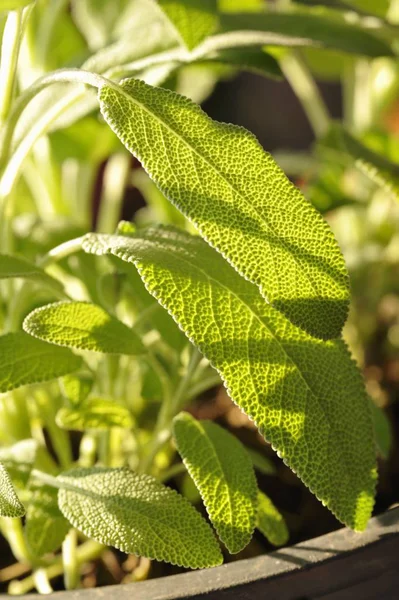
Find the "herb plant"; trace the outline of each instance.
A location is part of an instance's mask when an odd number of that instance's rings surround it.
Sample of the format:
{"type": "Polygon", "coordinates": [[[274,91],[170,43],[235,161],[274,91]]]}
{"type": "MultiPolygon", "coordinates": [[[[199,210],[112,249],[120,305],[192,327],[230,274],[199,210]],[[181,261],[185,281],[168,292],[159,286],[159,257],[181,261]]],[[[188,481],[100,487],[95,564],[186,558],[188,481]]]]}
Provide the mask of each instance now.
{"type": "MultiPolygon", "coordinates": [[[[258,487],[254,470],[270,469],[266,458],[249,451],[238,438],[215,422],[196,419],[189,407],[195,398],[222,383],[233,402],[253,421],[261,434],[283,460],[342,523],[360,532],[365,528],[373,508],[376,479],[376,441],[370,400],[360,371],[342,337],[350,300],[348,270],[320,202],[324,171],[357,169],[364,189],[395,196],[398,168],[389,156],[364,143],[372,108],[361,123],[359,108],[360,79],[347,78],[345,91],[352,120],[333,124],[308,68],[333,49],[337,70],[345,59],[353,74],[380,59],[394,65],[397,1],[378,13],[367,14],[359,2],[279,2],[266,6],[261,1],[219,0],[35,0],[0,1],[3,36],[0,71],[1,324],[0,351],[0,528],[17,559],[30,565],[33,575],[10,584],[10,593],[51,590],[50,579],[62,573],[67,589],[79,585],[79,566],[111,546],[126,552],[194,569],[222,564],[221,542],[231,555],[247,547],[257,527],[275,546],[288,542],[287,524],[271,501],[258,487]],[[320,166],[306,198],[251,133],[242,128],[211,120],[199,106],[217,81],[239,70],[251,70],[268,77],[287,78],[303,103],[318,140],[315,154],[320,166]],[[137,214],[135,224],[120,220],[125,189],[130,178],[148,202],[137,214]],[[188,471],[202,499],[203,514],[170,485],[188,471]],[[91,206],[96,179],[104,162],[99,209],[91,206]],[[142,166],[131,171],[131,153],[142,166]]],[[[370,103],[370,88],[362,99],[370,103]]],[[[333,188],[327,202],[336,201],[333,188]]]]}

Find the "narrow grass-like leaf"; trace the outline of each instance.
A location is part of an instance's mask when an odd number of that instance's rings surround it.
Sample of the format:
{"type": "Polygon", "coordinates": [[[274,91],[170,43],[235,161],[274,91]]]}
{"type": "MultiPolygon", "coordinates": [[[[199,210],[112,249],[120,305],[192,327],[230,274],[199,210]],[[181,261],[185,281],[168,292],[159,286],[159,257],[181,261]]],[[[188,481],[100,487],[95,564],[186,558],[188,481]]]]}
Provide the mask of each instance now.
{"type": "Polygon", "coordinates": [[[313,492],[344,523],[357,530],[363,530],[372,511],[376,477],[376,464],[371,416],[363,380],[342,339],[326,342],[312,337],[293,325],[263,299],[257,287],[244,279],[216,252],[201,239],[170,228],[153,228],[131,237],[88,235],[83,242],[83,249],[98,254],[110,253],[136,265],[148,289],[173,316],[191,340],[219,371],[229,395],[256,424],[260,431],[284,460],[313,492]]]}
{"type": "Polygon", "coordinates": [[[144,352],[144,346],[136,333],[120,321],[107,313],[104,309],[97,305],[84,302],[58,302],[41,307],[31,312],[24,320],[23,327],[29,334],[53,344],[79,349],[104,353],[136,355],[144,352]]]}
{"type": "Polygon", "coordinates": [[[278,79],[283,79],[283,74],[276,59],[262,49],[244,48],[232,49],[221,50],[211,54],[210,57],[206,57],[205,61],[209,61],[233,66],[241,70],[254,72],[261,75],[278,79]]]}
{"type": "Polygon", "coordinates": [[[0,463],[0,517],[6,517],[15,518],[24,516],[25,510],[23,506],[19,500],[12,483],[10,477],[2,463],[0,463]]]}
{"type": "Polygon", "coordinates": [[[135,473],[125,468],[115,469],[97,467],[90,469],[77,469],[61,474],[57,478],[62,488],[59,492],[58,499],[61,512],[77,529],[98,542],[113,546],[125,552],[171,563],[189,568],[204,568],[221,564],[222,556],[216,540],[210,527],[199,513],[178,493],[160,483],[152,477],[135,473]]]}
{"type": "Polygon", "coordinates": [[[232,554],[239,552],[250,542],[255,526],[257,506],[257,484],[251,459],[242,444],[231,434],[216,424],[209,421],[198,421],[184,411],[174,418],[173,432],[179,453],[202,497],[210,519],[220,538],[232,554]]]}
{"type": "Polygon", "coordinates": [[[65,396],[74,407],[78,406],[86,399],[92,388],[93,384],[93,378],[89,375],[67,375],[60,379],[60,386],[64,396],[65,396]]]}
{"type": "Polygon", "coordinates": [[[198,45],[198,44],[215,30],[218,22],[216,7],[216,0],[158,0],[158,3],[161,7],[174,27],[179,38],[190,51],[198,45]]]}
{"type": "Polygon", "coordinates": [[[12,481],[13,485],[17,487],[17,489],[24,489],[28,481],[37,453],[38,443],[33,439],[25,439],[16,443],[11,446],[0,449],[0,461],[6,469],[12,481]]]}
{"type": "Polygon", "coordinates": [[[138,80],[127,80],[119,88],[104,85],[99,93],[102,114],[130,151],[136,155],[160,189],[196,226],[207,241],[224,255],[242,275],[258,285],[264,297],[293,322],[319,338],[338,337],[347,315],[349,293],[347,273],[343,258],[329,226],[280,169],[270,155],[265,153],[254,136],[242,128],[213,121],[193,102],[170,91],[151,87],[138,80]]]}
{"type": "Polygon", "coordinates": [[[289,533],[285,522],[282,516],[269,498],[263,493],[259,491],[258,494],[258,501],[257,528],[268,540],[272,544],[276,546],[281,546],[287,543],[289,537],[289,533]]]}
{"type": "Polygon", "coordinates": [[[38,280],[39,282],[43,283],[59,292],[63,290],[62,285],[57,280],[50,276],[41,268],[23,258],[11,255],[1,254],[0,257],[0,279],[19,278],[38,280]]]}
{"type": "Polygon", "coordinates": [[[45,554],[56,551],[61,545],[71,526],[62,514],[58,507],[57,496],[57,490],[46,485],[31,488],[26,514],[25,533],[28,546],[33,555],[37,557],[41,557],[45,554]]]}
{"type": "Polygon", "coordinates": [[[315,45],[357,55],[365,55],[373,58],[381,56],[395,56],[391,46],[384,40],[368,30],[357,25],[348,23],[343,20],[320,15],[305,13],[270,13],[260,14],[228,14],[221,16],[221,30],[225,33],[240,32],[248,37],[249,42],[252,34],[257,32],[258,42],[260,46],[263,32],[265,45],[273,44],[273,41],[268,41],[271,35],[280,35],[297,40],[294,44],[298,46],[315,45]]]}
{"type": "Polygon", "coordinates": [[[17,332],[0,336],[0,394],[27,384],[37,383],[50,380],[78,370],[82,365],[82,359],[66,348],[56,348],[52,345],[32,337],[23,332],[17,332]]]}
{"type": "Polygon", "coordinates": [[[133,424],[132,416],[127,408],[116,403],[111,400],[100,398],[90,398],[81,404],[76,408],[62,407],[58,412],[56,416],[56,421],[58,426],[65,429],[83,431],[87,429],[108,429],[113,427],[126,428],[131,428],[133,424]]]}

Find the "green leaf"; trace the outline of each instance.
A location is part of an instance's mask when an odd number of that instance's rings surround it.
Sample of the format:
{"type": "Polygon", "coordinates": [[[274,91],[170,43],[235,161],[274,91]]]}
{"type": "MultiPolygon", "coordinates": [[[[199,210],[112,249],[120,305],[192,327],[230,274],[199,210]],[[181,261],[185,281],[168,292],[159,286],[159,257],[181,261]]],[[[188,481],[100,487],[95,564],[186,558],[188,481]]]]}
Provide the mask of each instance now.
{"type": "Polygon", "coordinates": [[[194,48],[216,29],[218,21],[216,7],[216,0],[158,0],[158,3],[174,27],[178,36],[185,46],[190,50],[194,48]]]}
{"type": "Polygon", "coordinates": [[[239,49],[229,49],[217,51],[209,57],[206,57],[205,62],[209,61],[233,66],[241,70],[253,72],[261,75],[278,79],[282,79],[283,75],[279,65],[276,59],[262,49],[241,48],[239,49]]]}
{"type": "Polygon", "coordinates": [[[262,474],[265,475],[275,475],[277,471],[275,466],[271,460],[267,457],[259,452],[258,452],[251,448],[246,447],[247,452],[251,458],[254,468],[262,474]]]}
{"type": "Polygon", "coordinates": [[[54,289],[59,292],[63,292],[63,287],[57,280],[50,276],[41,268],[23,258],[15,256],[3,254],[0,254],[0,279],[19,278],[38,280],[40,282],[54,289]]]}
{"type": "Polygon", "coordinates": [[[23,506],[20,502],[12,484],[10,477],[2,463],[0,463],[0,517],[6,517],[15,518],[24,516],[25,510],[23,506]]]}
{"type": "Polygon", "coordinates": [[[31,312],[24,320],[23,327],[30,335],[61,346],[104,353],[136,355],[144,352],[144,347],[140,339],[135,332],[97,305],[84,302],[58,302],[41,307],[31,312]]]}
{"type": "Polygon", "coordinates": [[[372,511],[376,477],[376,465],[371,417],[363,380],[342,339],[325,342],[312,337],[293,325],[263,299],[257,287],[244,279],[216,252],[201,239],[170,228],[153,228],[129,237],[88,234],[83,241],[84,250],[98,254],[110,253],[136,265],[148,289],[172,315],[191,340],[218,371],[231,398],[255,423],[264,437],[318,498],[344,523],[357,530],[363,530],[372,511]]]}
{"type": "Polygon", "coordinates": [[[5,448],[0,448],[0,461],[6,469],[13,483],[13,485],[19,489],[23,489],[25,488],[29,478],[31,470],[35,461],[38,447],[37,441],[33,439],[25,439],[5,448]]]}
{"type": "Polygon", "coordinates": [[[133,424],[132,416],[127,408],[116,403],[114,401],[101,398],[91,398],[83,402],[78,408],[61,407],[56,416],[56,422],[58,426],[65,429],[83,431],[87,429],[108,429],[114,427],[125,428],[130,429],[133,424]]]}
{"type": "Polygon", "coordinates": [[[270,499],[263,493],[259,491],[258,494],[258,501],[257,528],[268,540],[272,544],[276,546],[281,546],[287,544],[289,537],[289,533],[285,521],[270,499]]]}
{"type": "Polygon", "coordinates": [[[88,42],[90,49],[95,50],[102,47],[112,39],[112,35],[116,24],[128,1],[129,0],[112,0],[112,3],[107,0],[73,0],[72,5],[72,12],[74,19],[88,42]]]}
{"type": "Polygon", "coordinates": [[[264,0],[218,0],[218,7],[221,12],[256,12],[260,11],[264,9],[264,0]]]}
{"type": "Polygon", "coordinates": [[[25,534],[28,546],[34,556],[39,557],[57,550],[61,545],[71,526],[62,514],[58,507],[57,496],[57,490],[46,485],[41,486],[36,486],[31,491],[26,513],[25,534]]]}
{"type": "Polygon", "coordinates": [[[65,348],[56,348],[52,345],[36,339],[22,332],[0,335],[0,393],[6,392],[24,385],[48,381],[79,369],[82,364],[82,359],[65,348]]]}
{"type": "Polygon", "coordinates": [[[181,496],[173,490],[164,486],[152,477],[135,473],[125,468],[115,469],[97,467],[90,469],[77,469],[59,475],[57,479],[63,487],[59,492],[58,498],[61,511],[73,526],[94,540],[117,548],[125,552],[171,563],[189,568],[201,568],[220,565],[223,557],[210,527],[198,512],[181,496]]]}
{"type": "Polygon", "coordinates": [[[321,15],[305,13],[270,13],[261,14],[228,14],[220,16],[222,33],[241,33],[241,37],[247,37],[251,45],[258,39],[258,45],[289,44],[291,39],[291,45],[300,46],[316,45],[320,47],[329,48],[343,52],[372,57],[387,56],[395,56],[391,46],[384,40],[368,30],[358,25],[350,24],[343,20],[321,15]],[[285,43],[282,38],[279,43],[278,35],[288,39],[285,43]]]}
{"type": "Polygon", "coordinates": [[[328,225],[279,168],[271,156],[265,153],[254,136],[242,128],[213,121],[196,105],[187,99],[167,90],[153,88],[138,80],[127,80],[118,88],[104,85],[99,92],[102,114],[129,150],[138,158],[160,189],[196,226],[207,241],[224,255],[242,275],[258,285],[265,298],[292,321],[317,336],[327,338],[339,335],[347,314],[349,293],[347,273],[343,258],[328,225]]]}
{"type": "Polygon", "coordinates": [[[86,399],[92,388],[93,384],[93,378],[89,375],[67,375],[60,379],[60,386],[63,394],[74,407],[78,406],[86,399]]]}
{"type": "MultiPolygon", "coordinates": [[[[377,449],[379,454],[384,460],[388,460],[393,444],[393,435],[391,423],[385,411],[374,403],[374,402],[370,397],[370,403],[377,449]]],[[[1,454],[0,459],[1,461],[1,454]]]]}
{"type": "Polygon", "coordinates": [[[180,454],[202,497],[210,519],[220,538],[232,554],[240,552],[250,541],[255,527],[257,504],[257,485],[252,462],[242,444],[231,434],[216,424],[209,421],[197,421],[190,414],[182,412],[173,421],[173,434],[180,454]]]}
{"type": "Polygon", "coordinates": [[[32,3],[33,0],[0,0],[0,11],[9,11],[19,9],[24,7],[31,3],[32,3]]]}

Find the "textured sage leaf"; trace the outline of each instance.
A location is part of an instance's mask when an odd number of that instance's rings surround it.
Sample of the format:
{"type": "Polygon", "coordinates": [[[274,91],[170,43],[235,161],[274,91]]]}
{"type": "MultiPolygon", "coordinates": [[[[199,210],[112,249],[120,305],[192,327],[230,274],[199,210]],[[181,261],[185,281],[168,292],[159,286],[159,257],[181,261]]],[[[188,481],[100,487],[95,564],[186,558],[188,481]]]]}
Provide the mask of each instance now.
{"type": "Polygon", "coordinates": [[[0,517],[6,517],[15,518],[24,516],[25,510],[23,506],[19,500],[12,483],[10,477],[2,463],[0,463],[0,517]]]}
{"type": "Polygon", "coordinates": [[[75,375],[71,374],[65,376],[60,379],[60,386],[64,396],[68,399],[71,405],[78,406],[86,399],[92,388],[93,384],[93,378],[89,375],[75,375]]]}
{"type": "Polygon", "coordinates": [[[202,497],[210,519],[220,538],[232,554],[239,552],[250,542],[255,526],[257,507],[257,484],[251,459],[242,444],[231,434],[216,424],[209,421],[197,421],[190,414],[182,412],[173,421],[173,434],[180,454],[202,497]]]}
{"type": "Polygon", "coordinates": [[[259,491],[258,494],[258,499],[257,528],[268,540],[272,544],[276,546],[281,546],[287,543],[289,537],[289,533],[285,521],[270,499],[263,493],[259,491]]]}
{"type": "Polygon", "coordinates": [[[58,291],[62,291],[62,285],[57,280],[50,276],[41,268],[23,258],[10,255],[0,254],[0,279],[19,278],[38,280],[40,282],[58,291]]]}
{"type": "Polygon", "coordinates": [[[19,489],[24,489],[28,481],[32,467],[35,461],[38,447],[37,441],[33,439],[24,439],[8,447],[0,448],[0,461],[6,469],[11,479],[14,486],[19,489]]]}
{"type": "Polygon", "coordinates": [[[215,52],[205,59],[213,62],[230,65],[241,70],[254,72],[261,75],[278,79],[282,79],[283,75],[279,65],[276,59],[262,49],[244,48],[238,49],[228,49],[215,52]]]}
{"type": "Polygon", "coordinates": [[[135,473],[125,468],[115,469],[97,467],[90,469],[77,469],[61,474],[57,478],[62,488],[58,494],[59,507],[66,518],[79,530],[89,537],[101,543],[113,546],[125,552],[190,568],[204,568],[221,564],[222,557],[218,544],[210,527],[199,513],[178,493],[149,476],[135,473]]]}
{"type": "Polygon", "coordinates": [[[30,495],[26,512],[25,532],[26,540],[30,550],[34,556],[40,557],[48,553],[56,551],[61,545],[71,526],[62,514],[58,507],[57,496],[57,490],[46,485],[42,486],[37,486],[30,490],[30,495]]]}
{"type": "Polygon", "coordinates": [[[158,0],[158,3],[174,27],[179,38],[188,49],[191,50],[216,29],[218,21],[216,7],[216,0],[158,0]]]}
{"type": "Polygon", "coordinates": [[[263,45],[274,44],[270,40],[271,36],[278,35],[293,39],[296,46],[314,45],[357,55],[363,55],[371,57],[388,56],[394,56],[392,48],[385,40],[358,25],[348,23],[340,19],[334,19],[329,16],[306,13],[274,13],[270,12],[262,14],[228,14],[221,16],[221,31],[230,34],[240,32],[242,36],[247,37],[249,42],[258,38],[258,45],[262,44],[262,33],[264,37],[263,45]]]}
{"type": "Polygon", "coordinates": [[[148,289],[173,316],[188,336],[218,371],[231,398],[255,423],[264,437],[310,489],[342,522],[357,530],[363,530],[372,511],[376,477],[376,465],[373,430],[369,405],[362,378],[342,339],[326,342],[312,337],[293,325],[262,298],[257,287],[244,279],[216,252],[201,239],[171,228],[153,228],[129,237],[88,234],[83,242],[84,250],[97,254],[110,253],[136,265],[148,289]]]}
{"type": "Polygon", "coordinates": [[[207,241],[224,255],[242,275],[258,285],[265,298],[292,321],[317,337],[328,338],[339,335],[347,314],[349,293],[347,273],[343,258],[329,226],[280,169],[270,155],[265,153],[254,136],[242,128],[213,121],[196,105],[189,100],[170,91],[151,87],[138,80],[126,80],[119,89],[104,85],[99,93],[102,114],[129,150],[135,154],[163,193],[193,222],[207,241]]]}
{"type": "Polygon", "coordinates": [[[0,336],[0,393],[6,392],[24,385],[46,381],[59,377],[77,370],[82,366],[82,359],[66,348],[56,348],[52,345],[32,337],[23,332],[17,332],[0,336]]]}
{"type": "Polygon", "coordinates": [[[97,305],[84,302],[58,302],[41,307],[31,312],[25,319],[22,327],[31,335],[51,343],[67,347],[104,353],[136,355],[144,352],[144,346],[136,333],[120,321],[107,313],[104,309],[97,305]]]}
{"type": "Polygon", "coordinates": [[[91,398],[86,400],[76,408],[62,407],[58,412],[56,416],[56,422],[59,427],[70,430],[84,431],[87,429],[108,429],[113,427],[126,428],[131,428],[133,424],[132,417],[129,410],[113,401],[102,398],[91,398]]]}

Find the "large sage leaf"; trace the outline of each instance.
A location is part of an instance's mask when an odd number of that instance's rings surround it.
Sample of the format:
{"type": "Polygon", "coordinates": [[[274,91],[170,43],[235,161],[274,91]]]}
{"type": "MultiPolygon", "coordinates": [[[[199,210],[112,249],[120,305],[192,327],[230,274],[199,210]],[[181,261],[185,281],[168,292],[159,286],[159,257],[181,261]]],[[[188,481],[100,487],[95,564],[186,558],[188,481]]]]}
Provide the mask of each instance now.
{"type": "Polygon", "coordinates": [[[361,375],[341,339],[326,342],[312,337],[293,325],[262,298],[257,287],[244,279],[216,252],[201,239],[170,228],[153,228],[130,237],[88,234],[82,244],[86,251],[98,254],[110,253],[136,265],[148,289],[173,316],[191,340],[219,371],[229,395],[256,424],[263,435],[284,461],[340,520],[356,530],[363,530],[372,510],[376,476],[376,464],[371,414],[361,375]]]}
{"type": "Polygon", "coordinates": [[[0,335],[0,394],[24,385],[46,381],[65,375],[79,369],[82,364],[82,359],[74,354],[68,348],[56,348],[55,346],[34,338],[22,332],[0,335]]]}
{"type": "Polygon", "coordinates": [[[98,305],[84,302],[58,302],[41,307],[31,312],[24,320],[23,328],[31,335],[51,343],[68,347],[104,353],[136,355],[144,352],[144,347],[138,335],[120,321],[110,315],[98,305]]]}
{"type": "Polygon", "coordinates": [[[196,47],[198,44],[215,30],[218,22],[216,8],[216,0],[157,0],[159,4],[176,30],[178,36],[185,46],[190,50],[196,47]]]}
{"type": "Polygon", "coordinates": [[[240,551],[250,542],[255,526],[257,510],[257,484],[251,459],[242,444],[231,434],[216,424],[209,421],[197,421],[187,413],[180,413],[174,420],[173,431],[179,453],[201,495],[210,518],[220,538],[232,554],[240,551]]]}
{"type": "Polygon", "coordinates": [[[349,290],[346,268],[342,256],[329,226],[284,174],[269,154],[265,153],[254,136],[242,128],[213,121],[196,105],[189,100],[170,91],[151,87],[138,80],[127,80],[120,87],[104,85],[98,93],[103,115],[125,145],[140,161],[161,190],[195,225],[206,240],[226,257],[242,275],[258,285],[264,297],[292,321],[316,336],[325,338],[338,337],[347,314],[349,290]]]}
{"type": "Polygon", "coordinates": [[[25,509],[19,500],[9,476],[4,466],[0,462],[0,517],[6,517],[15,518],[23,516],[25,513],[25,509]]]}
{"type": "Polygon", "coordinates": [[[61,474],[57,478],[62,488],[59,492],[58,499],[61,512],[77,529],[98,542],[113,546],[125,552],[160,560],[190,568],[201,568],[215,566],[222,562],[222,555],[212,531],[209,525],[189,502],[172,489],[166,487],[150,476],[137,474],[125,468],[115,469],[97,467],[90,469],[77,469],[61,474]]]}

